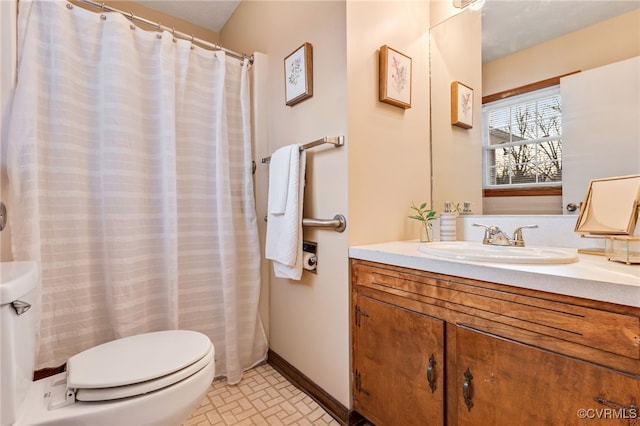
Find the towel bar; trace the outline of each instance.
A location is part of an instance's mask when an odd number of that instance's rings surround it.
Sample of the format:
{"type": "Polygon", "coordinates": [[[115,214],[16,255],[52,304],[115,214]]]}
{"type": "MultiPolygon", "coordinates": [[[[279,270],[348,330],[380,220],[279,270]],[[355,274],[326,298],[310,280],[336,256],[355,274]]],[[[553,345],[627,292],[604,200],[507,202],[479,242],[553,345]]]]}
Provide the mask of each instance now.
{"type": "MultiPolygon", "coordinates": [[[[302,223],[303,226],[312,227],[329,227],[333,228],[337,232],[343,232],[346,228],[346,218],[341,214],[336,214],[333,219],[323,219],[307,218],[303,218],[302,223]]],[[[265,222],[268,220],[266,215],[264,217],[265,222]]]]}
{"type": "MultiPolygon", "coordinates": [[[[329,143],[334,145],[335,147],[339,147],[344,145],[344,136],[326,136],[322,138],[315,141],[310,142],[300,146],[300,151],[302,151],[320,145],[329,143]]],[[[269,163],[271,159],[271,156],[261,158],[261,163],[269,163]]]]}

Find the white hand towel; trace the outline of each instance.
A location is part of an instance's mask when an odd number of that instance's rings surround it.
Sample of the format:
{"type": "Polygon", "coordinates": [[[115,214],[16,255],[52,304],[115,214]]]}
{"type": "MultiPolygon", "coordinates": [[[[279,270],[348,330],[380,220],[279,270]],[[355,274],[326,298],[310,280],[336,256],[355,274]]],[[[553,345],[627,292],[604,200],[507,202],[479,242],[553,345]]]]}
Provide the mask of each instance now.
{"type": "Polygon", "coordinates": [[[299,280],[302,275],[302,238],[302,217],[305,177],[306,159],[305,151],[299,152],[299,146],[294,145],[295,149],[290,156],[288,188],[284,215],[268,215],[265,250],[265,257],[274,261],[274,272],[277,277],[299,280]]]}
{"type": "Polygon", "coordinates": [[[297,145],[290,145],[278,149],[271,155],[271,159],[269,165],[268,209],[268,215],[282,215],[285,211],[289,186],[291,159],[292,155],[298,158],[298,151],[299,149],[297,145]]]}

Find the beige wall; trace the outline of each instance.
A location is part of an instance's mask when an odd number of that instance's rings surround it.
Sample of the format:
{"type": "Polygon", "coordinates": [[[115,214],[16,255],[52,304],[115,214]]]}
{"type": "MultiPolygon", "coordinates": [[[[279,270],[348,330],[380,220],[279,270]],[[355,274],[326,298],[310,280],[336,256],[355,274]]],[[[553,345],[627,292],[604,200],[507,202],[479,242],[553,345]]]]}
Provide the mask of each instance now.
{"type": "Polygon", "coordinates": [[[433,170],[432,181],[434,210],[443,211],[445,201],[452,201],[456,203],[471,202],[473,214],[482,214],[482,164],[479,160],[482,154],[481,111],[482,78],[481,71],[481,41],[478,36],[481,30],[481,11],[466,9],[461,13],[431,29],[430,53],[431,57],[431,122],[433,170]],[[451,125],[451,85],[452,81],[458,81],[474,89],[473,114],[473,128],[465,129],[451,125]]]}
{"type": "MultiPolygon", "coordinates": [[[[268,165],[261,164],[258,160],[284,145],[309,142],[325,136],[346,135],[346,146],[341,148],[319,147],[307,152],[307,178],[305,190],[304,217],[331,218],[339,212],[347,216],[349,230],[351,224],[348,210],[347,177],[347,160],[352,141],[347,131],[345,3],[340,1],[243,1],[220,34],[224,45],[235,50],[247,52],[258,51],[266,54],[268,86],[265,90],[267,117],[264,129],[267,135],[258,135],[255,151],[258,167],[255,180],[257,208],[263,242],[265,229],[262,219],[266,213],[266,193],[268,186],[268,165]],[[285,106],[284,89],[284,58],[305,42],[313,45],[313,97],[292,106],[285,106]]],[[[304,239],[318,242],[318,274],[305,272],[300,282],[273,277],[271,262],[262,261],[265,268],[262,285],[270,291],[260,299],[264,322],[269,325],[270,348],[277,353],[346,406],[349,402],[349,301],[347,233],[305,228],[304,239]],[[264,304],[269,303],[268,318],[264,316],[264,304]]]]}
{"type": "Polygon", "coordinates": [[[430,27],[434,28],[433,27],[462,12],[464,10],[457,8],[453,5],[453,1],[447,0],[430,0],[429,11],[430,9],[430,27]]]}
{"type": "MultiPolygon", "coordinates": [[[[417,229],[407,218],[411,201],[429,200],[429,143],[428,44],[429,11],[427,2],[374,1],[370,2],[320,1],[316,2],[244,1],[221,32],[222,43],[235,50],[264,52],[268,57],[268,142],[256,146],[256,158],[268,155],[280,146],[292,143],[304,143],[326,135],[346,135],[346,146],[340,149],[318,148],[309,152],[304,207],[305,217],[331,218],[336,213],[346,214],[348,223],[347,229],[342,235],[329,230],[305,229],[305,238],[318,242],[318,275],[304,273],[301,283],[280,279],[267,272],[264,281],[270,285],[269,331],[271,348],[344,405],[350,407],[349,273],[348,262],[348,245],[418,237],[417,229]],[[378,49],[385,43],[412,58],[412,108],[405,110],[378,101],[378,49]],[[312,98],[292,107],[284,106],[283,58],[306,41],[313,43],[314,93],[312,98]]],[[[257,206],[259,218],[265,215],[268,166],[259,165],[256,177],[257,206]]],[[[270,262],[264,262],[270,272],[270,262]]]]}
{"type": "Polygon", "coordinates": [[[578,70],[587,70],[640,55],[640,8],[636,10],[574,32],[488,63],[483,65],[483,95],[489,95],[578,70]]]}
{"type": "Polygon", "coordinates": [[[353,245],[415,238],[419,236],[418,223],[407,218],[412,200],[417,203],[430,200],[429,119],[429,54],[428,50],[429,4],[425,2],[348,1],[347,6],[347,29],[349,153],[348,185],[350,218],[349,243],[353,245]],[[386,44],[412,58],[412,107],[403,109],[378,101],[378,61],[379,47],[386,44]]]}

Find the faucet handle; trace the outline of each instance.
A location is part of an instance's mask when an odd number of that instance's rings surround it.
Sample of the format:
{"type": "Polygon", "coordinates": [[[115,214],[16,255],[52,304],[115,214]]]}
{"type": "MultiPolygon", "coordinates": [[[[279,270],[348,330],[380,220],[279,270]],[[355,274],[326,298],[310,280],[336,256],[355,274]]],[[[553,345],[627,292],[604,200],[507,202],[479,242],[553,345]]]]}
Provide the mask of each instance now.
{"type": "Polygon", "coordinates": [[[471,224],[474,226],[483,227],[485,228],[485,232],[487,232],[492,235],[496,233],[500,232],[500,231],[499,227],[492,225],[487,225],[476,223],[471,224]]]}
{"type": "Polygon", "coordinates": [[[500,229],[496,226],[492,226],[476,223],[474,223],[471,225],[485,228],[483,240],[483,244],[489,244],[494,236],[499,232],[500,232],[500,229]]]}
{"type": "Polygon", "coordinates": [[[538,225],[526,225],[524,226],[518,227],[513,233],[513,237],[512,239],[514,243],[515,246],[520,247],[524,247],[524,242],[522,233],[522,229],[529,228],[538,228],[538,225]]]}
{"type": "Polygon", "coordinates": [[[484,227],[485,229],[494,228],[494,226],[491,226],[477,223],[473,223],[472,226],[484,227]]]}

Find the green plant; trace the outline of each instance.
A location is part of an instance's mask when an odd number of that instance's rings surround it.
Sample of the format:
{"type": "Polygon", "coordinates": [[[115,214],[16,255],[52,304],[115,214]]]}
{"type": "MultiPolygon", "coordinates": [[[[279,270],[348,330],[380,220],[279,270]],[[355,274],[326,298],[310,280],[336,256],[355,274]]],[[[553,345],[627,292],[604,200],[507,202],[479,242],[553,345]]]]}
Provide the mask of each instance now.
{"type": "Polygon", "coordinates": [[[411,209],[416,212],[416,214],[408,216],[409,218],[423,222],[428,226],[432,226],[430,222],[435,218],[436,211],[427,209],[427,203],[425,202],[420,205],[421,206],[416,206],[414,202],[412,202],[411,209]]]}

